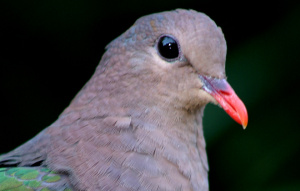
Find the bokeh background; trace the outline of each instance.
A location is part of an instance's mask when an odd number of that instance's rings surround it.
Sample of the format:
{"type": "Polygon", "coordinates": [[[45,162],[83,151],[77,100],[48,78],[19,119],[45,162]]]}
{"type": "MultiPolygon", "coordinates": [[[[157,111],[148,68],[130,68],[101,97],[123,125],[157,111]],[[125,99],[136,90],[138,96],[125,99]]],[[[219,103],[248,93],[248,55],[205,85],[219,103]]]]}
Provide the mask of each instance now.
{"type": "Polygon", "coordinates": [[[0,88],[1,101],[0,130],[0,153],[7,152],[31,138],[55,120],[93,73],[104,51],[105,45],[129,28],[138,17],[151,13],[178,8],[192,9],[206,13],[222,28],[228,43],[227,70],[228,80],[248,108],[249,116],[249,125],[245,131],[225,114],[224,110],[210,104],[205,111],[204,125],[210,169],[210,190],[228,190],[232,191],[251,190],[293,191],[300,190],[300,139],[299,84],[300,4],[295,1],[275,1],[265,2],[243,1],[231,4],[227,1],[221,4],[216,2],[195,0],[165,0],[139,1],[135,0],[119,1],[81,1],[67,0],[39,1],[1,0],[0,5],[0,88]]]}

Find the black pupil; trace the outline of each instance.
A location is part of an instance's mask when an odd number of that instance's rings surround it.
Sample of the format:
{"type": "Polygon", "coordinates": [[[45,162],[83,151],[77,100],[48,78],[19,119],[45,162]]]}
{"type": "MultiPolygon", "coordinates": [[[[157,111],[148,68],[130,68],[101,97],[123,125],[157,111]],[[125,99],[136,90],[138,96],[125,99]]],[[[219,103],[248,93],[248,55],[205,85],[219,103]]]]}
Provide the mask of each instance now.
{"type": "Polygon", "coordinates": [[[177,43],[173,38],[167,36],[163,36],[165,37],[160,38],[158,45],[158,48],[159,52],[164,58],[171,59],[177,58],[179,55],[179,51],[177,43]]]}

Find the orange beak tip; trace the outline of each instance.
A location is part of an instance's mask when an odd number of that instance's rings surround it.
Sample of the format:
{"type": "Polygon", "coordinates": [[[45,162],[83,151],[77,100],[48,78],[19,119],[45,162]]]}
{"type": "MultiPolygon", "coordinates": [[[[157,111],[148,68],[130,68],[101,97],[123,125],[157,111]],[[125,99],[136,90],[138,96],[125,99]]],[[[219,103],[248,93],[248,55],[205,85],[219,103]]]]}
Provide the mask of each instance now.
{"type": "Polygon", "coordinates": [[[246,129],[247,125],[248,124],[243,124],[242,126],[244,130],[246,129]]]}
{"type": "Polygon", "coordinates": [[[246,109],[244,119],[241,120],[242,122],[243,129],[245,130],[248,124],[248,116],[247,111],[246,109]]]}

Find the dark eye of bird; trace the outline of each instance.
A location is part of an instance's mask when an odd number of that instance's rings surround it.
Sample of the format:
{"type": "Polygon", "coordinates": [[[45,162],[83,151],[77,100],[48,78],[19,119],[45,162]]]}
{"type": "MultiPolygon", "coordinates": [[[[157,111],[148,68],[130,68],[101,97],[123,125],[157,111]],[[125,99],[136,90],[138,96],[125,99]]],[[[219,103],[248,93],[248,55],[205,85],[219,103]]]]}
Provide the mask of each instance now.
{"type": "Polygon", "coordinates": [[[177,41],[173,38],[169,36],[163,36],[159,39],[158,44],[157,48],[161,56],[167,59],[174,59],[178,57],[179,55],[179,47],[177,41]]]}

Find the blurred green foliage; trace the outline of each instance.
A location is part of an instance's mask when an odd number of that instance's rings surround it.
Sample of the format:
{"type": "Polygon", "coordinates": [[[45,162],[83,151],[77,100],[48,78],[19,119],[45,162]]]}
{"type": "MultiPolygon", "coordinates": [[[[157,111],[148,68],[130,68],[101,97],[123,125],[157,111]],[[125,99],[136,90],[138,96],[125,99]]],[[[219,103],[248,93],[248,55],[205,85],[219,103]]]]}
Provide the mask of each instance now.
{"type": "Polygon", "coordinates": [[[299,102],[300,93],[297,89],[299,85],[299,75],[300,13],[299,5],[267,31],[243,42],[233,50],[229,50],[227,62],[227,71],[228,79],[248,108],[249,116],[249,124],[245,132],[232,127],[237,126],[222,110],[217,111],[211,107],[206,108],[204,124],[211,170],[211,176],[217,180],[218,186],[211,185],[212,190],[253,190],[300,190],[299,160],[300,154],[300,144],[299,137],[300,133],[299,102]],[[218,120],[215,120],[216,113],[218,113],[218,120]],[[224,187],[220,187],[220,181],[224,187]],[[224,127],[220,127],[220,122],[224,127]]]}
{"type": "Polygon", "coordinates": [[[300,5],[289,1],[267,4],[256,2],[237,4],[227,2],[219,5],[214,2],[189,0],[183,1],[159,1],[155,0],[147,2],[137,1],[66,1],[0,1],[1,24],[0,29],[1,48],[5,50],[0,52],[1,99],[0,152],[6,152],[25,142],[54,121],[92,74],[104,51],[105,45],[130,27],[137,18],[150,13],[179,8],[189,8],[206,13],[222,28],[228,43],[227,72],[228,80],[248,108],[249,116],[249,125],[245,131],[216,106],[208,105],[205,112],[204,125],[210,168],[210,187],[212,191],[217,190],[265,190],[300,190],[299,158],[300,154],[299,101],[300,94],[298,90],[299,82],[300,5]]]}

